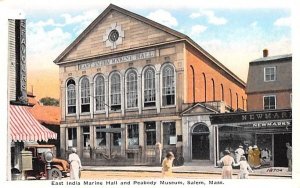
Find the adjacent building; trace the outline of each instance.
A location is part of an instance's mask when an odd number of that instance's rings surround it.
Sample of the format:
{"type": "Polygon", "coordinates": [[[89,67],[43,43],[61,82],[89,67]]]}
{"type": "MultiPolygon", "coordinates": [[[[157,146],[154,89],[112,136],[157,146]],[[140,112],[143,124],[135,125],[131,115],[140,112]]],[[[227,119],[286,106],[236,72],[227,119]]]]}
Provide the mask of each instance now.
{"type": "Polygon", "coordinates": [[[183,155],[187,160],[214,160],[214,147],[216,143],[214,137],[214,129],[211,125],[208,114],[213,113],[246,109],[245,83],[233,73],[186,35],[134,13],[111,4],[53,61],[59,66],[61,117],[60,131],[61,135],[61,154],[66,157],[72,147],[76,147],[84,164],[104,165],[129,164],[152,164],[157,163],[157,155],[168,150],[178,151],[184,148],[183,155]],[[186,115],[192,113],[194,119],[183,123],[182,116],[183,111],[186,115]]]}

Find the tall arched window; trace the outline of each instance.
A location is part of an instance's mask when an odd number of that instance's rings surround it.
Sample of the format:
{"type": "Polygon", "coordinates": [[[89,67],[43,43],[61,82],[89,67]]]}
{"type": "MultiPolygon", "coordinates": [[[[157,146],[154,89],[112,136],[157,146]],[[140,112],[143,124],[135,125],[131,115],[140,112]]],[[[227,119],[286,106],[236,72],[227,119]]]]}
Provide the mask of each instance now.
{"type": "Polygon", "coordinates": [[[232,93],[231,89],[229,89],[230,97],[230,107],[232,108],[233,107],[232,104],[232,93]]]}
{"type": "Polygon", "coordinates": [[[155,72],[153,68],[147,68],[144,73],[144,107],[156,106],[154,105],[156,105],[155,100],[156,102],[156,94],[155,77],[155,72]]]}
{"type": "Polygon", "coordinates": [[[89,81],[87,77],[83,77],[85,78],[82,78],[81,83],[81,112],[90,112],[90,92],[89,81]]]}
{"type": "Polygon", "coordinates": [[[206,84],[206,78],[205,73],[201,73],[203,74],[204,84],[204,95],[205,103],[207,101],[207,97],[206,96],[207,94],[206,87],[207,89],[206,84]]]}
{"type": "Polygon", "coordinates": [[[242,97],[242,107],[244,111],[245,109],[245,100],[243,96],[242,97]]]}
{"type": "Polygon", "coordinates": [[[126,92],[127,98],[127,108],[131,108],[139,106],[138,105],[138,101],[137,84],[137,75],[136,71],[132,70],[129,70],[127,74],[127,94],[126,92]]]}
{"type": "Polygon", "coordinates": [[[236,93],[236,109],[238,109],[238,104],[239,102],[238,97],[238,93],[236,93]]]}
{"type": "Polygon", "coordinates": [[[96,80],[95,81],[95,95],[96,111],[103,110],[105,109],[105,84],[104,77],[102,76],[97,76],[96,80]]]}
{"type": "Polygon", "coordinates": [[[224,101],[224,91],[223,84],[221,84],[221,100],[224,101]]]}
{"type": "Polygon", "coordinates": [[[174,68],[170,65],[166,65],[168,66],[163,67],[162,74],[162,105],[165,106],[170,105],[174,105],[175,103],[175,85],[174,68]]]}
{"type": "Polygon", "coordinates": [[[75,81],[72,79],[70,79],[67,83],[67,109],[68,107],[67,112],[68,114],[72,114],[76,113],[76,98],[75,81]]]}
{"type": "Polygon", "coordinates": [[[117,73],[113,73],[111,76],[111,94],[110,92],[111,98],[111,110],[120,110],[121,108],[121,82],[120,75],[117,73]]]}
{"type": "Polygon", "coordinates": [[[212,80],[212,89],[213,101],[215,101],[215,86],[214,79],[210,79],[212,80]]]}

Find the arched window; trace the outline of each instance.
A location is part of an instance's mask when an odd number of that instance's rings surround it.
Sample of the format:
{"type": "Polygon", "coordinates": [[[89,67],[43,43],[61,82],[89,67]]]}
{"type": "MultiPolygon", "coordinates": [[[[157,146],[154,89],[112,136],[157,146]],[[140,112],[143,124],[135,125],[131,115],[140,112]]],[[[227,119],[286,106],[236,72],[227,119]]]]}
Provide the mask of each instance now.
{"type": "Polygon", "coordinates": [[[231,89],[229,89],[230,95],[230,106],[232,109],[232,93],[231,89]]]}
{"type": "Polygon", "coordinates": [[[111,106],[111,110],[120,110],[121,108],[121,82],[120,75],[117,73],[113,73],[111,77],[111,106]]]}
{"type": "Polygon", "coordinates": [[[236,109],[238,109],[238,104],[239,102],[238,97],[238,93],[236,93],[236,109]]]}
{"type": "Polygon", "coordinates": [[[202,124],[199,124],[197,125],[193,128],[192,133],[210,133],[210,132],[207,126],[202,124]]]}
{"type": "Polygon", "coordinates": [[[138,101],[137,84],[137,73],[133,70],[129,70],[127,74],[127,94],[126,92],[127,98],[127,108],[131,108],[139,106],[138,105],[138,101]]]}
{"type": "Polygon", "coordinates": [[[67,112],[68,114],[72,114],[76,113],[76,98],[75,81],[72,79],[70,79],[67,83],[67,109],[68,107],[67,112]]]}
{"type": "Polygon", "coordinates": [[[96,107],[96,111],[103,110],[105,109],[105,84],[104,77],[102,76],[97,76],[96,80],[95,81],[95,99],[96,107]]]}
{"type": "Polygon", "coordinates": [[[242,97],[242,107],[244,111],[245,109],[245,100],[243,96],[242,97]]]}
{"type": "Polygon", "coordinates": [[[206,94],[207,93],[206,88],[206,78],[205,73],[201,73],[203,74],[204,84],[204,93],[205,103],[207,101],[206,94]]]}
{"type": "Polygon", "coordinates": [[[144,73],[144,107],[155,106],[156,96],[155,76],[155,72],[153,68],[147,68],[144,73]]]}
{"type": "Polygon", "coordinates": [[[224,91],[223,84],[221,84],[221,100],[224,101],[224,91]]]}
{"type": "Polygon", "coordinates": [[[89,81],[87,77],[83,77],[85,78],[82,78],[81,83],[81,112],[90,112],[90,92],[89,81]]]}
{"type": "Polygon", "coordinates": [[[174,105],[175,103],[175,85],[174,68],[170,65],[168,65],[164,67],[162,71],[162,105],[165,106],[170,105],[174,105]]]}
{"type": "Polygon", "coordinates": [[[210,79],[212,80],[212,89],[213,101],[215,101],[215,86],[214,79],[210,79]]]}

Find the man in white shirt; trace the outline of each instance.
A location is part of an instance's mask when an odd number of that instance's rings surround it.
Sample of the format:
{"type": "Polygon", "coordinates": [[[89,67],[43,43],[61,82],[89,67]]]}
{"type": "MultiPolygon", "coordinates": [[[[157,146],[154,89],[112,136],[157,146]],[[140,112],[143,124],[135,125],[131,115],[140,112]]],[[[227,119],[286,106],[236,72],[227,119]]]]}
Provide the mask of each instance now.
{"type": "Polygon", "coordinates": [[[245,153],[242,145],[240,145],[239,148],[238,147],[235,151],[235,156],[237,164],[240,160],[241,156],[243,156],[245,153]]]}

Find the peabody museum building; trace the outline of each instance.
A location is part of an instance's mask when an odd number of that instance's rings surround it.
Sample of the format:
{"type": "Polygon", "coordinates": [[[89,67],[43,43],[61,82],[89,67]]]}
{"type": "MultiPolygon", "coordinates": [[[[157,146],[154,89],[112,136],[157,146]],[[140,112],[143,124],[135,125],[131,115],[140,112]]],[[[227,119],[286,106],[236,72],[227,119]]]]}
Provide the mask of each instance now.
{"type": "Polygon", "coordinates": [[[177,155],[182,155],[186,161],[199,160],[205,160],[214,161],[216,140],[214,135],[215,129],[210,123],[209,114],[246,109],[245,83],[218,61],[187,36],[146,18],[113,5],[109,5],[54,61],[59,66],[61,109],[61,154],[66,156],[70,151],[71,147],[76,147],[84,164],[94,165],[139,164],[157,164],[161,153],[172,150],[177,155]]]}

